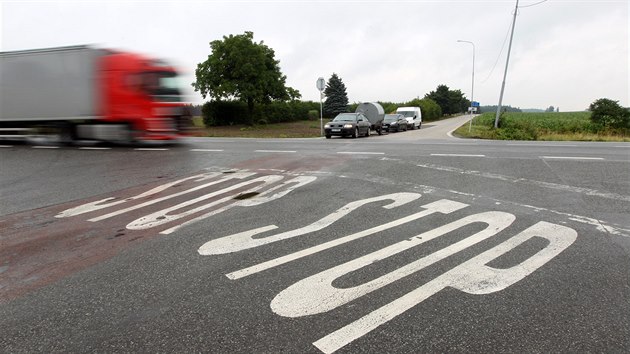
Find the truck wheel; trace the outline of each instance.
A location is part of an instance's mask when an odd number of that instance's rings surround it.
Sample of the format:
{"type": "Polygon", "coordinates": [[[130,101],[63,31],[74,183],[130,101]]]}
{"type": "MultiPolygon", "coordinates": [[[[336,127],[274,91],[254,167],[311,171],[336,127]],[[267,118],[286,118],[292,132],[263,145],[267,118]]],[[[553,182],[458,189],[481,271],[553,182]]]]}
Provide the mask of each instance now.
{"type": "Polygon", "coordinates": [[[359,132],[358,127],[356,127],[352,135],[352,138],[357,138],[359,136],[359,132]]]}
{"type": "Polygon", "coordinates": [[[378,127],[376,130],[378,134],[378,135],[382,135],[382,127],[378,127]]]}

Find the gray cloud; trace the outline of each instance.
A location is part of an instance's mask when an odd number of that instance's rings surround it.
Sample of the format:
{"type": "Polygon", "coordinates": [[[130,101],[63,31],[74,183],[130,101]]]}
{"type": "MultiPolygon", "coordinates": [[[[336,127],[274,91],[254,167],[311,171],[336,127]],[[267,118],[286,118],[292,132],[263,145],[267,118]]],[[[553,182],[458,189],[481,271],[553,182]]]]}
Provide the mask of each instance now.
{"type": "MultiPolygon", "coordinates": [[[[347,85],[350,101],[405,101],[425,94],[441,83],[462,91],[470,98],[472,59],[471,45],[456,43],[458,39],[473,41],[476,45],[475,98],[483,104],[497,104],[507,45],[493,70],[510,24],[515,1],[204,1],[150,2],[87,1],[83,2],[43,1],[39,2],[5,1],[0,3],[2,22],[0,48],[10,50],[91,43],[101,46],[138,51],[171,60],[183,70],[185,83],[193,102],[202,102],[201,97],[190,89],[196,65],[209,55],[209,42],[225,35],[254,31],[257,42],[261,40],[274,49],[289,85],[301,91],[304,99],[319,100],[314,81],[321,76],[327,78],[336,71],[347,85]]],[[[520,9],[517,19],[504,103],[523,108],[544,108],[550,105],[558,106],[563,110],[582,110],[599,97],[609,97],[629,106],[628,25],[629,10],[627,1],[572,1],[550,0],[539,5],[520,9]]],[[[538,2],[520,0],[521,7],[538,2]]]]}

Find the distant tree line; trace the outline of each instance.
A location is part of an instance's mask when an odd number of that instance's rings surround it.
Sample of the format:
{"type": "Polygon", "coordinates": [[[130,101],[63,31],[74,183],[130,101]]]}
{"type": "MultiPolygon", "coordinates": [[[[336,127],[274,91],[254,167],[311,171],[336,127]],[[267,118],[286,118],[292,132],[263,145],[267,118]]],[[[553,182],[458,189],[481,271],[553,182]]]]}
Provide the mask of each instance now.
{"type": "MultiPolygon", "coordinates": [[[[206,126],[241,124],[248,125],[292,121],[318,117],[319,103],[308,101],[300,101],[301,95],[298,90],[286,86],[286,76],[281,73],[279,63],[273,50],[262,42],[255,42],[253,32],[245,32],[244,34],[224,36],[222,40],[217,40],[210,42],[211,53],[204,62],[198,63],[196,71],[196,80],[192,84],[193,88],[201,94],[203,98],[209,97],[211,100],[202,106],[187,106],[192,115],[202,115],[206,126]]],[[[439,85],[436,90],[425,94],[423,99],[414,99],[408,102],[396,103],[387,102],[382,104],[386,112],[390,112],[401,106],[417,106],[421,108],[424,120],[428,121],[455,114],[466,112],[471,103],[460,90],[451,90],[445,85],[439,85]]],[[[356,104],[349,105],[346,86],[337,74],[333,73],[326,83],[324,94],[326,98],[323,115],[330,119],[342,112],[354,111],[356,104]]]]}
{"type": "MultiPolygon", "coordinates": [[[[484,105],[486,106],[481,106],[480,105],[478,114],[479,113],[496,112],[498,106],[496,105],[484,105]]],[[[506,106],[501,105],[501,111],[504,112],[524,112],[520,108],[512,107],[508,105],[506,106]]]]}

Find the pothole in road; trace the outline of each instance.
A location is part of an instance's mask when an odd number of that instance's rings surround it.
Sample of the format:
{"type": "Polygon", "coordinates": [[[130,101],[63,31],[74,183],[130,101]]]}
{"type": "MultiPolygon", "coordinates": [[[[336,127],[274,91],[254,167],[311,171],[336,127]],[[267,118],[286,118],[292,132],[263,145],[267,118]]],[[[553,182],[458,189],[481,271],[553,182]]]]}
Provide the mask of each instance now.
{"type": "Polygon", "coordinates": [[[248,192],[250,193],[246,193],[240,194],[233,198],[233,199],[237,200],[241,200],[253,198],[259,194],[258,192],[248,192]]]}

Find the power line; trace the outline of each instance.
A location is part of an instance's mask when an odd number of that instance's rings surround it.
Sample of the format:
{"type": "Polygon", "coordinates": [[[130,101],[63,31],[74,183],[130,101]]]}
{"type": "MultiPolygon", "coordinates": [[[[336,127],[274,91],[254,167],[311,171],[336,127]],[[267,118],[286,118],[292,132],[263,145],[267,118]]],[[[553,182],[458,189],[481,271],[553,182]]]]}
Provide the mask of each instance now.
{"type": "MultiPolygon", "coordinates": [[[[504,38],[501,49],[493,66],[490,72],[486,78],[481,81],[481,83],[485,83],[491,76],[493,73],[505,47],[505,45],[507,41],[508,36],[509,36],[512,24],[512,21],[510,21],[510,24],[507,30],[506,35],[504,38]]],[[[544,0],[531,4],[522,6],[518,6],[518,9],[536,6],[548,1],[549,0],[544,0]]]]}
{"type": "Polygon", "coordinates": [[[543,3],[549,0],[543,0],[541,1],[540,1],[536,3],[531,4],[523,6],[520,6],[520,8],[525,8],[535,6],[543,3]]]}
{"type": "Polygon", "coordinates": [[[490,72],[487,77],[483,80],[482,79],[481,83],[485,83],[491,76],[493,72],[496,67],[504,49],[506,43],[509,36],[512,25],[512,21],[511,20],[505,36],[501,49],[493,66],[490,72]]]}

